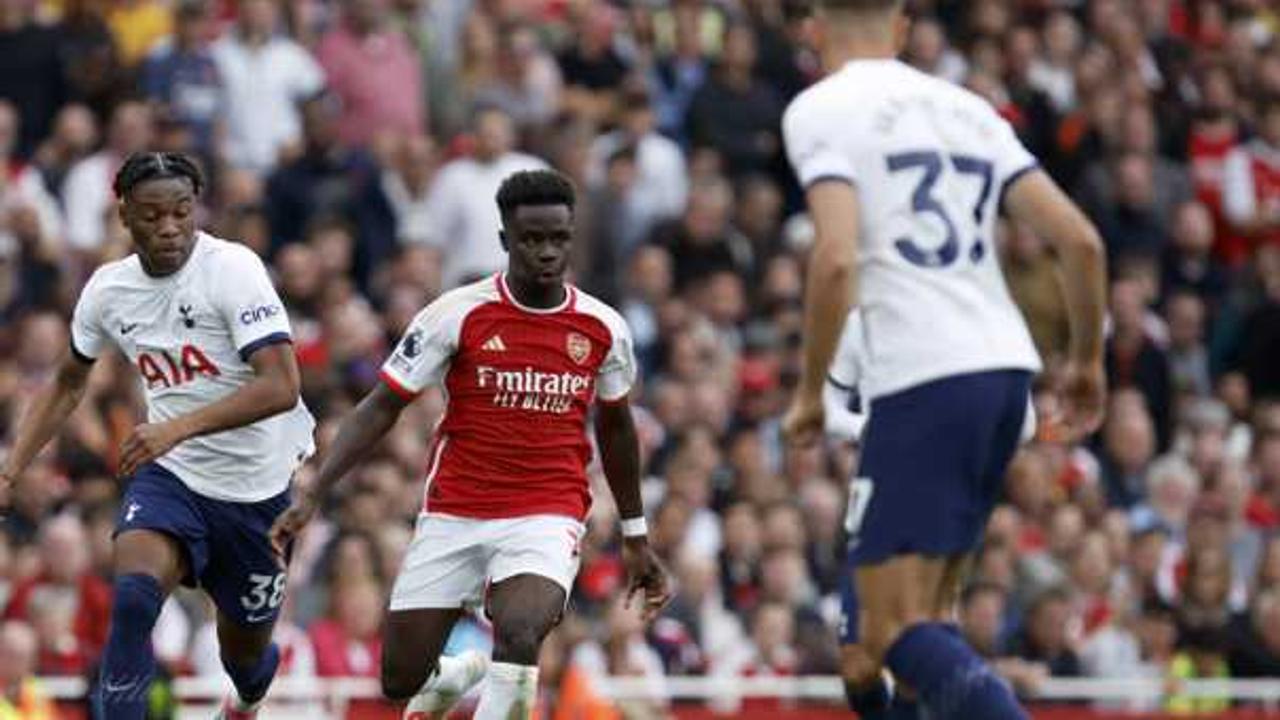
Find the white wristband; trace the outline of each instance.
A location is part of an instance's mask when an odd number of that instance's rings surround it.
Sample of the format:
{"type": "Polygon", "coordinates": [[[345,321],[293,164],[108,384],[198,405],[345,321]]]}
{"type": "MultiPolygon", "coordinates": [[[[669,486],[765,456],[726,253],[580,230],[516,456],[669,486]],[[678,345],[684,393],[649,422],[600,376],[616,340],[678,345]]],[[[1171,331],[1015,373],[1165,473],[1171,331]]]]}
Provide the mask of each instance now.
{"type": "Polygon", "coordinates": [[[641,516],[635,518],[621,519],[621,527],[622,535],[627,538],[635,537],[639,537],[647,535],[647,523],[645,517],[641,516]]]}

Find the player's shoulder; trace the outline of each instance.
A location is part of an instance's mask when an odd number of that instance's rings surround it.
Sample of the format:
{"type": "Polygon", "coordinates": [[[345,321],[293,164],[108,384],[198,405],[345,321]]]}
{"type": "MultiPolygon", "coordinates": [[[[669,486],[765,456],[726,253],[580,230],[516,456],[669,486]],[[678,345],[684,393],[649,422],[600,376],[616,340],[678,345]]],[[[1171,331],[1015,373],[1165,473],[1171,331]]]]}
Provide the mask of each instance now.
{"type": "Polygon", "coordinates": [[[256,266],[264,264],[261,259],[255,251],[242,243],[218,237],[205,232],[198,232],[199,247],[197,249],[201,254],[201,259],[207,262],[256,266]]]}
{"type": "Polygon", "coordinates": [[[470,283],[447,290],[426,305],[415,317],[414,322],[437,323],[443,321],[461,321],[474,310],[492,304],[501,303],[501,293],[497,286],[496,276],[488,276],[470,283]]]}
{"type": "Polygon", "coordinates": [[[576,287],[572,290],[575,294],[574,308],[578,314],[597,321],[604,325],[613,337],[624,337],[629,335],[629,331],[626,321],[618,311],[602,300],[576,287]]]}
{"type": "Polygon", "coordinates": [[[100,265],[93,271],[81,290],[81,297],[97,297],[108,295],[122,288],[129,288],[137,285],[144,275],[139,257],[135,254],[131,254],[126,257],[106,262],[100,265]]]}

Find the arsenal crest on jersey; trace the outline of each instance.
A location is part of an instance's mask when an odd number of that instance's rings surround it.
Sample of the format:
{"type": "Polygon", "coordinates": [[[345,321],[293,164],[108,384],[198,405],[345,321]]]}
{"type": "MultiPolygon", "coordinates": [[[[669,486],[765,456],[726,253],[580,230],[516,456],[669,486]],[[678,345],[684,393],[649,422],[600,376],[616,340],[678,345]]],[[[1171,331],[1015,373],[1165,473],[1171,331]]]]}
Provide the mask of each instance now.
{"type": "Polygon", "coordinates": [[[582,364],[588,359],[591,349],[591,342],[587,337],[575,332],[570,332],[567,336],[567,352],[570,358],[577,364],[582,364]]]}

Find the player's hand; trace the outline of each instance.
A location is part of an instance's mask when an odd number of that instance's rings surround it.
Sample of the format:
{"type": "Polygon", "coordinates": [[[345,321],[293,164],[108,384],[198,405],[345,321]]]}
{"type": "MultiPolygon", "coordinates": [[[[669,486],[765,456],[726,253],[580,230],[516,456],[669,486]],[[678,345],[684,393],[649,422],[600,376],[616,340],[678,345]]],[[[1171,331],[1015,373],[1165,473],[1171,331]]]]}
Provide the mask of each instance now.
{"type": "Polygon", "coordinates": [[[667,575],[656,555],[645,537],[623,539],[623,561],[627,571],[628,581],[625,607],[630,607],[636,593],[643,593],[642,619],[647,623],[653,620],[670,599],[671,595],[667,575]]]}
{"type": "Polygon", "coordinates": [[[172,421],[157,423],[147,423],[136,426],[122,446],[119,470],[121,478],[131,476],[138,468],[168,452],[175,445],[185,439],[179,425],[172,421]]]}
{"type": "Polygon", "coordinates": [[[276,519],[268,534],[270,544],[282,567],[287,565],[286,550],[316,514],[319,503],[313,493],[304,490],[298,493],[288,509],[276,519]]]}
{"type": "Polygon", "coordinates": [[[782,430],[786,439],[792,444],[804,447],[809,447],[816,443],[821,436],[824,428],[825,412],[820,395],[816,398],[810,398],[798,393],[783,418],[782,430]]]}
{"type": "Polygon", "coordinates": [[[1087,365],[1071,365],[1066,369],[1062,388],[1063,400],[1063,419],[1068,438],[1073,441],[1077,441],[1095,432],[1102,425],[1106,396],[1106,383],[1105,372],[1100,362],[1087,365]]]}

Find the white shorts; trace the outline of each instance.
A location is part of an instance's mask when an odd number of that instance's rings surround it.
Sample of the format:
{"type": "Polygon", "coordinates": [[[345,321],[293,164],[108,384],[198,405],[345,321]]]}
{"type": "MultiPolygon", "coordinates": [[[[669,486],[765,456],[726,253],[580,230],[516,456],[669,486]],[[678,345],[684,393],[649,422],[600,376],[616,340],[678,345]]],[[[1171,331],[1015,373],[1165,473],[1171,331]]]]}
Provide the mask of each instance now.
{"type": "Polygon", "coordinates": [[[436,608],[476,608],[481,606],[487,586],[521,574],[532,574],[548,578],[564,588],[567,598],[571,591],[580,565],[579,544],[586,528],[581,522],[567,516],[541,515],[504,519],[476,519],[437,514],[421,514],[418,519],[414,535],[392,590],[389,607],[391,611],[436,608]]]}

